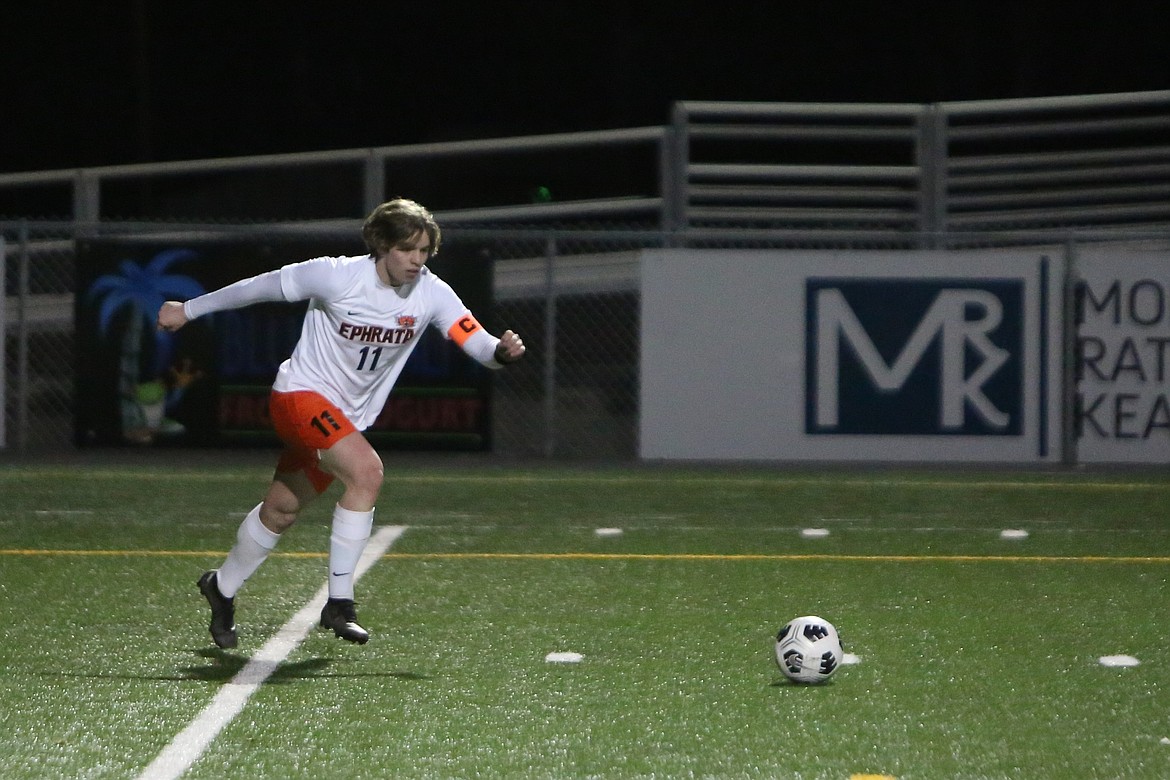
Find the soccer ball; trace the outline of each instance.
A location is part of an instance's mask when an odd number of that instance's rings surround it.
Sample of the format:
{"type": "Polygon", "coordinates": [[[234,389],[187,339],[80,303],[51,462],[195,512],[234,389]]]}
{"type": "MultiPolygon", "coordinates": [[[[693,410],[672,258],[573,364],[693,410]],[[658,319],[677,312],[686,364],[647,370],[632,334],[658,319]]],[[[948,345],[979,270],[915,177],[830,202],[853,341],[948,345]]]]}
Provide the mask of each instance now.
{"type": "Polygon", "coordinates": [[[831,623],[817,616],[805,616],[793,619],[778,632],[775,642],[775,659],[780,669],[787,678],[800,683],[820,683],[829,679],[835,672],[843,660],[843,653],[838,632],[831,623]]]}

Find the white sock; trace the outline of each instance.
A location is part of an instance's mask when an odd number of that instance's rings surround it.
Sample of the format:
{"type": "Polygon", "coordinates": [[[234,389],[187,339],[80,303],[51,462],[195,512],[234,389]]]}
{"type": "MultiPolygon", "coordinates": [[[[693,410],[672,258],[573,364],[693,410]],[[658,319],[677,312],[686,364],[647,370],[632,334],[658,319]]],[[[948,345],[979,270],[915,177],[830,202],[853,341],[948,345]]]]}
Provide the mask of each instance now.
{"type": "Polygon", "coordinates": [[[334,509],[330,545],[328,589],[330,598],[354,599],[354,574],[357,564],[371,534],[374,511],[360,512],[348,510],[336,505],[334,509]]]}
{"type": "Polygon", "coordinates": [[[258,504],[245,518],[239,527],[237,534],[237,540],[224,562],[218,570],[217,579],[219,590],[226,598],[233,598],[239,589],[264,561],[280,539],[280,535],[266,528],[260,521],[260,508],[263,504],[258,504]]]}

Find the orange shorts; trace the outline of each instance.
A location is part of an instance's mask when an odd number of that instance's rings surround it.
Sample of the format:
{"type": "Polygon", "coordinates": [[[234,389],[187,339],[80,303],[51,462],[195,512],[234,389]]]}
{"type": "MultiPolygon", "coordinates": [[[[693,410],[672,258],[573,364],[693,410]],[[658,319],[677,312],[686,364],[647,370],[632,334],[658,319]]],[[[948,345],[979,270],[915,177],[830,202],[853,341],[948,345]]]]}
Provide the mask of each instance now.
{"type": "Polygon", "coordinates": [[[319,451],[328,449],[345,436],[358,430],[340,409],[319,394],[309,391],[279,392],[271,391],[268,411],[275,430],[286,446],[277,465],[277,471],[284,473],[303,471],[320,494],[333,482],[333,477],[319,467],[319,451]]]}

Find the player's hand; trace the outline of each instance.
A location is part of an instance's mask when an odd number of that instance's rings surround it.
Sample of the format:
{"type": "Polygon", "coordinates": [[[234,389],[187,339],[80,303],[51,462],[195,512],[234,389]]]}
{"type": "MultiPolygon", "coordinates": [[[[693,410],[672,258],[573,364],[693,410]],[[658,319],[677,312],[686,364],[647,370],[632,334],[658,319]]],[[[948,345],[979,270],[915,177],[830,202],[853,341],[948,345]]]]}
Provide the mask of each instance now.
{"type": "Polygon", "coordinates": [[[175,301],[167,301],[161,307],[158,313],[157,320],[157,326],[158,330],[170,332],[176,331],[185,325],[189,321],[184,312],[183,303],[175,301]]]}
{"type": "Polygon", "coordinates": [[[504,364],[516,362],[524,356],[526,349],[521,338],[511,330],[507,330],[501,337],[499,343],[496,348],[494,357],[497,362],[504,364]]]}

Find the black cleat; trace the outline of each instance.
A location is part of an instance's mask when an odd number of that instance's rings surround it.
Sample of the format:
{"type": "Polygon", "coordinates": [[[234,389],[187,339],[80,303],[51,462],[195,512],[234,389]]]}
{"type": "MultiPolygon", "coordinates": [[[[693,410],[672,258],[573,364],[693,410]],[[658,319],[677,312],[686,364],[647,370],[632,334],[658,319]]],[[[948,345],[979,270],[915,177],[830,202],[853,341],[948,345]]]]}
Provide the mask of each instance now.
{"type": "Polygon", "coordinates": [[[359,644],[365,644],[369,638],[369,633],[357,623],[354,600],[329,598],[321,613],[320,626],[324,629],[332,629],[336,637],[359,644]]]}
{"type": "Polygon", "coordinates": [[[234,620],[234,599],[225,597],[221,593],[218,587],[217,575],[216,571],[208,571],[202,575],[198,582],[199,589],[207,600],[211,608],[212,616],[209,628],[214,642],[218,647],[228,649],[236,647],[237,643],[237,635],[234,620]]]}

